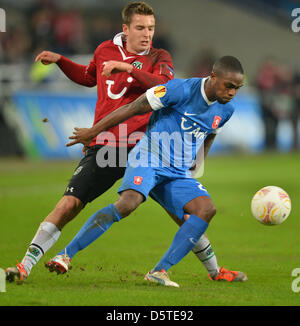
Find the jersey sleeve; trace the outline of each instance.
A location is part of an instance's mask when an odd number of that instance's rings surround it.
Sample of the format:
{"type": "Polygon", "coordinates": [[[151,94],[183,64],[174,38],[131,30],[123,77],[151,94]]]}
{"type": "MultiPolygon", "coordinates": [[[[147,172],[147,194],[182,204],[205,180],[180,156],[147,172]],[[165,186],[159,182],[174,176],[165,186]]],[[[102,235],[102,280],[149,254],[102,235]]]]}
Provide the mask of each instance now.
{"type": "Polygon", "coordinates": [[[86,74],[89,75],[89,78],[94,79],[95,83],[97,80],[97,69],[95,61],[95,55],[87,66],[86,69],[86,74]]]}
{"type": "Polygon", "coordinates": [[[94,59],[94,58],[90,61],[89,65],[84,65],[78,64],[74,62],[63,56],[61,56],[61,58],[58,62],[57,64],[67,77],[74,82],[84,86],[91,87],[95,86],[97,83],[96,69],[96,65],[94,59]]]}
{"type": "Polygon", "coordinates": [[[153,68],[153,72],[154,74],[164,76],[169,80],[173,79],[174,77],[173,63],[172,58],[168,51],[164,50],[160,50],[160,54],[158,59],[156,63],[153,68]]]}
{"type": "Polygon", "coordinates": [[[131,76],[137,80],[140,84],[140,85],[146,89],[148,89],[157,85],[166,83],[170,80],[174,78],[174,75],[172,59],[170,55],[167,51],[161,49],[157,52],[157,56],[154,61],[152,72],[149,72],[133,67],[131,74],[131,76]]]}
{"type": "Polygon", "coordinates": [[[215,129],[212,133],[217,135],[218,134],[222,131],[222,127],[218,127],[220,128],[215,129]]]}
{"type": "Polygon", "coordinates": [[[234,107],[235,106],[231,105],[230,109],[227,114],[225,119],[221,121],[220,125],[213,131],[213,134],[220,134],[218,133],[222,132],[223,126],[229,121],[232,116],[234,112],[234,107]]]}
{"type": "Polygon", "coordinates": [[[182,81],[175,79],[165,84],[156,86],[151,88],[147,90],[146,95],[148,101],[150,105],[153,110],[157,110],[166,107],[175,107],[180,105],[184,100],[184,90],[183,86],[182,81]]]}
{"type": "Polygon", "coordinates": [[[174,78],[173,63],[172,58],[168,51],[161,49],[159,50],[153,51],[152,55],[153,59],[153,65],[152,72],[145,71],[137,68],[133,67],[131,74],[131,76],[137,80],[140,84],[140,85],[146,89],[150,88],[154,86],[166,83],[170,80],[174,78]]]}

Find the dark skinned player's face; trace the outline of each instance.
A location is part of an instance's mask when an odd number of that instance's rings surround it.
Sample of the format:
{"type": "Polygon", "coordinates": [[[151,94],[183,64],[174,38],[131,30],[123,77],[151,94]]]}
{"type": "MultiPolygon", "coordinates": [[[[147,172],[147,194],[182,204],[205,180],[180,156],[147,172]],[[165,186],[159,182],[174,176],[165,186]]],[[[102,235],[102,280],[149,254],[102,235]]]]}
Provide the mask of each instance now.
{"type": "Polygon", "coordinates": [[[224,104],[230,102],[234,97],[237,93],[239,89],[243,86],[243,74],[234,72],[226,72],[224,73],[216,74],[212,73],[211,77],[214,94],[216,99],[219,103],[224,104]]]}

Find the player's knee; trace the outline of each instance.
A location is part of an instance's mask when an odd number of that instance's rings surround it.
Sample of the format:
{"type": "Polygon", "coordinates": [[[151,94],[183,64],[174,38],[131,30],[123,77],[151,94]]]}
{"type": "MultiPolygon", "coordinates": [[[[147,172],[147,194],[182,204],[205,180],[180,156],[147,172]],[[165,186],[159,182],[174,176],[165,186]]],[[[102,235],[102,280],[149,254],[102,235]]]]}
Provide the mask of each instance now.
{"type": "Polygon", "coordinates": [[[120,201],[116,203],[115,204],[119,212],[123,219],[129,215],[136,209],[138,205],[134,202],[130,201],[120,201]]]}
{"type": "Polygon", "coordinates": [[[216,213],[216,208],[214,204],[210,198],[209,197],[201,196],[203,197],[198,197],[186,204],[184,208],[187,214],[192,214],[197,216],[203,219],[209,223],[210,221],[216,213]]]}
{"type": "Polygon", "coordinates": [[[208,217],[210,221],[216,214],[216,208],[213,203],[212,206],[209,208],[207,213],[208,213],[207,217],[208,217]]]}
{"type": "Polygon", "coordinates": [[[200,207],[196,207],[193,212],[193,215],[200,217],[209,223],[212,218],[213,218],[216,213],[216,208],[212,202],[208,204],[208,205],[200,207]]]}
{"type": "Polygon", "coordinates": [[[135,191],[131,190],[127,190],[127,191],[122,192],[119,198],[116,202],[115,205],[119,212],[123,218],[131,214],[140,204],[143,200],[143,196],[139,193],[135,191]]]}
{"type": "Polygon", "coordinates": [[[195,215],[202,218],[203,219],[207,222],[209,223],[216,213],[216,209],[214,205],[210,205],[203,208],[200,208],[194,212],[194,216],[195,215]]]}
{"type": "Polygon", "coordinates": [[[216,212],[216,208],[212,202],[211,205],[209,205],[203,209],[202,214],[203,217],[207,222],[211,222],[209,221],[215,216],[216,212]]]}

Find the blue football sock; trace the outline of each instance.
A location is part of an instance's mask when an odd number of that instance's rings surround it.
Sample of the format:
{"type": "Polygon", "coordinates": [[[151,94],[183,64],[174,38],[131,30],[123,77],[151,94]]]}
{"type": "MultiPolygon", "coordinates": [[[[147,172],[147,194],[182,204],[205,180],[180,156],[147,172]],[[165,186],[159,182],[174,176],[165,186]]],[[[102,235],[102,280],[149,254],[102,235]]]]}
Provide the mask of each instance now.
{"type": "Polygon", "coordinates": [[[190,217],[184,222],[175,235],[175,236],[171,245],[165,254],[159,262],[154,268],[153,271],[160,271],[163,269],[167,271],[169,268],[176,264],[188,254],[196,244],[197,242],[208,227],[208,223],[202,219],[194,215],[190,215],[190,217]]]}
{"type": "Polygon", "coordinates": [[[102,235],[114,222],[118,222],[122,217],[114,205],[111,204],[106,207],[98,211],[89,218],[77,234],[73,240],[69,243],[65,249],[58,253],[58,255],[64,254],[66,250],[67,255],[71,258],[79,251],[83,249],[89,245],[102,235]]]}

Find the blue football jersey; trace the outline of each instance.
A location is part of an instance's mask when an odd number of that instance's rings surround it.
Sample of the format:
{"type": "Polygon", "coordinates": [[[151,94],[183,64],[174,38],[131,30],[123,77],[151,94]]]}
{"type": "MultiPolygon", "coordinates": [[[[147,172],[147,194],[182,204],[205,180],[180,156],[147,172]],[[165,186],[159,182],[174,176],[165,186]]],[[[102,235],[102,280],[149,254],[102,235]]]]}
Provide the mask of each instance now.
{"type": "Polygon", "coordinates": [[[204,85],[206,78],[192,78],[188,79],[174,79],[165,84],[156,86],[146,91],[146,95],[150,105],[154,111],[151,116],[148,125],[146,133],[132,151],[129,156],[129,164],[138,164],[142,166],[165,167],[173,173],[185,174],[192,166],[198,152],[207,136],[212,133],[216,133],[230,118],[234,111],[234,107],[232,103],[221,104],[216,101],[211,103],[207,98],[204,89],[204,85]]]}

